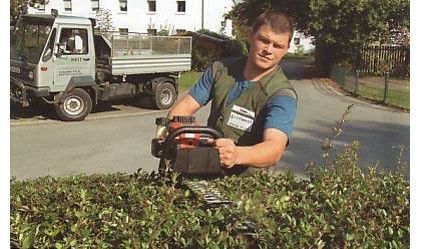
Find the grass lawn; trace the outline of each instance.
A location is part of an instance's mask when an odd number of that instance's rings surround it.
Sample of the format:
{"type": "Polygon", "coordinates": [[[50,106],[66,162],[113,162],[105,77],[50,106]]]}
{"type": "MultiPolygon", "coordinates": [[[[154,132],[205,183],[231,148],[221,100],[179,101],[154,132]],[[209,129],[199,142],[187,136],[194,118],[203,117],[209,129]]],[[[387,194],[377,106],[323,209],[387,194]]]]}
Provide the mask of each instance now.
{"type": "MultiPolygon", "coordinates": [[[[387,96],[386,103],[387,103],[401,107],[405,108],[410,109],[410,93],[409,89],[403,89],[399,90],[395,89],[389,89],[388,94],[388,98],[387,96]]],[[[384,94],[384,90],[385,89],[376,87],[364,85],[359,85],[358,88],[358,94],[364,97],[373,98],[371,99],[378,100],[383,100],[384,94]]]]}
{"type": "Polygon", "coordinates": [[[188,72],[182,73],[179,82],[179,88],[181,91],[185,91],[190,89],[200,78],[203,72],[196,72],[192,71],[188,72]]]}

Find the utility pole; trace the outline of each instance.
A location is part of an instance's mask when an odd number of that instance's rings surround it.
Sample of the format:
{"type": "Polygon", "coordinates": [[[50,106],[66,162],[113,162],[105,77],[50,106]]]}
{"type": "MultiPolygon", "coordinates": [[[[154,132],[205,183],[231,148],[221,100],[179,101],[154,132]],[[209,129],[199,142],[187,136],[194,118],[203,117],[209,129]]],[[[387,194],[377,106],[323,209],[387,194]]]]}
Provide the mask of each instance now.
{"type": "Polygon", "coordinates": [[[202,0],[201,3],[201,29],[204,29],[204,0],[202,0]]]}

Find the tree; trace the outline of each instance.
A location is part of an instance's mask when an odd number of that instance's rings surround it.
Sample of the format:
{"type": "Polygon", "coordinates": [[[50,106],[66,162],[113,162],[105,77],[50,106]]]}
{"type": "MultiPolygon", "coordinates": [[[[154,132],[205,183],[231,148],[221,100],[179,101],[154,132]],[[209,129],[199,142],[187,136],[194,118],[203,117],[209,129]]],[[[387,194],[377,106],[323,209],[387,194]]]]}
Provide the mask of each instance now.
{"type": "Polygon", "coordinates": [[[112,17],[111,13],[109,9],[99,8],[96,12],[96,17],[97,27],[96,27],[101,33],[105,33],[106,34],[107,32],[114,31],[115,29],[112,22],[112,17]]]}
{"type": "Polygon", "coordinates": [[[232,20],[233,25],[234,29],[234,34],[236,38],[243,39],[247,36],[247,33],[250,27],[260,14],[264,12],[265,10],[274,9],[284,10],[287,13],[295,20],[296,25],[299,29],[304,31],[303,28],[307,22],[307,15],[302,13],[309,13],[309,6],[307,0],[285,0],[281,1],[277,0],[245,0],[236,4],[233,8],[224,18],[232,20]]]}
{"type": "Polygon", "coordinates": [[[383,0],[373,1],[323,0],[310,0],[310,13],[309,23],[306,24],[307,31],[316,37],[316,47],[318,42],[322,44],[335,54],[331,60],[333,62],[340,62],[348,64],[352,64],[353,56],[355,48],[375,42],[382,44],[388,43],[391,36],[391,31],[405,27],[409,28],[409,0],[383,0]]]}
{"type": "Polygon", "coordinates": [[[398,30],[409,29],[409,0],[306,0],[287,0],[283,1],[275,0],[244,0],[243,2],[236,4],[232,10],[226,17],[232,20],[236,35],[244,35],[245,26],[250,26],[253,22],[264,10],[271,9],[281,9],[288,13],[295,21],[297,30],[312,35],[316,38],[316,57],[318,48],[322,50],[322,55],[327,50],[330,56],[326,58],[325,63],[334,62],[339,62],[348,63],[352,62],[354,48],[377,41],[381,43],[385,43],[390,40],[391,31],[398,30]]]}
{"type": "Polygon", "coordinates": [[[36,7],[40,4],[46,4],[50,1],[46,0],[10,0],[10,25],[13,26],[14,26],[17,21],[19,17],[22,13],[22,9],[21,9],[23,6],[36,7]]]}

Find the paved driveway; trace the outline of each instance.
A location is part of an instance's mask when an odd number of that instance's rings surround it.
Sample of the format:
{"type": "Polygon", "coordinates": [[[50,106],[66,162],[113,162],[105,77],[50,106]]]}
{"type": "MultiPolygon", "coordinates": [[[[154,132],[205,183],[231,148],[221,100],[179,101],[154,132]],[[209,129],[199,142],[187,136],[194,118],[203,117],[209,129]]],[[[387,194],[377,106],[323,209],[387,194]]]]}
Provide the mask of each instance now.
{"type": "MultiPolygon", "coordinates": [[[[345,132],[336,139],[336,151],[343,148],[345,144],[356,140],[361,142],[360,159],[361,165],[365,167],[372,166],[378,162],[380,167],[391,169],[395,169],[398,156],[398,150],[394,148],[400,145],[406,146],[403,155],[403,160],[409,163],[410,127],[410,114],[394,109],[357,100],[351,97],[344,96],[340,90],[329,80],[324,78],[319,78],[319,74],[310,61],[293,59],[282,62],[283,67],[299,95],[298,109],[294,132],[291,138],[291,142],[281,162],[276,168],[290,167],[297,175],[304,176],[306,162],[311,161],[316,162],[320,161],[322,151],[320,146],[323,138],[331,136],[331,129],[340,118],[350,104],[354,104],[352,111],[349,115],[343,128],[345,132]]],[[[409,166],[407,175],[409,178],[409,166]]]]}

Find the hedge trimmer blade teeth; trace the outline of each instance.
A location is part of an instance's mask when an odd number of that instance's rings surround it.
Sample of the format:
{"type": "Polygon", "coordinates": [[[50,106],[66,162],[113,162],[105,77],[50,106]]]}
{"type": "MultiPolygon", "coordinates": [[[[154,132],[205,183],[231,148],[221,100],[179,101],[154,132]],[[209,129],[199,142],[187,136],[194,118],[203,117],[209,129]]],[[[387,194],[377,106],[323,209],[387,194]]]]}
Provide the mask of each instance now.
{"type": "MultiPolygon", "coordinates": [[[[204,201],[206,205],[233,205],[234,202],[229,200],[225,198],[221,192],[214,186],[209,182],[205,180],[186,180],[184,183],[187,187],[191,189],[194,194],[200,199],[204,201]]],[[[242,232],[243,235],[251,236],[255,236],[258,230],[257,226],[251,221],[245,221],[241,227],[238,227],[238,230],[242,232]]]]}
{"type": "Polygon", "coordinates": [[[233,202],[225,198],[219,190],[208,182],[204,180],[193,180],[189,181],[186,181],[186,185],[192,190],[194,194],[204,201],[206,205],[213,205],[232,204],[233,202]]]}

